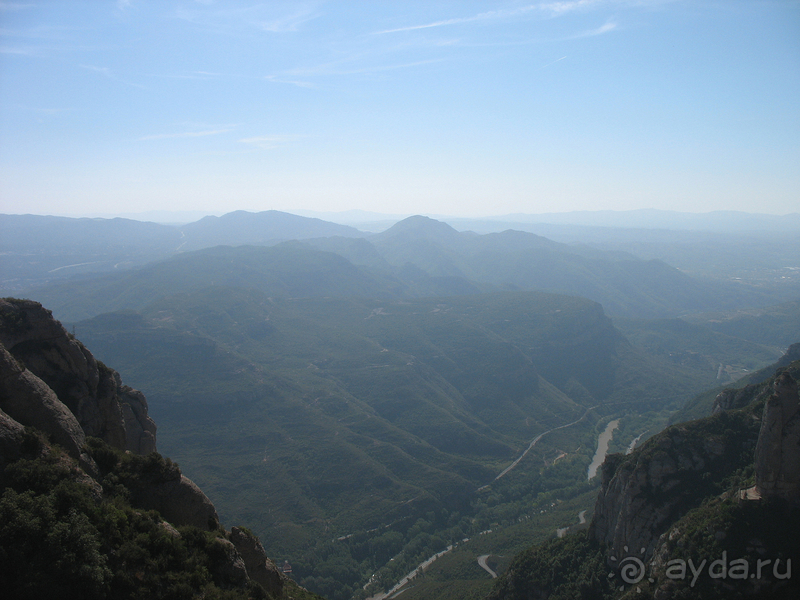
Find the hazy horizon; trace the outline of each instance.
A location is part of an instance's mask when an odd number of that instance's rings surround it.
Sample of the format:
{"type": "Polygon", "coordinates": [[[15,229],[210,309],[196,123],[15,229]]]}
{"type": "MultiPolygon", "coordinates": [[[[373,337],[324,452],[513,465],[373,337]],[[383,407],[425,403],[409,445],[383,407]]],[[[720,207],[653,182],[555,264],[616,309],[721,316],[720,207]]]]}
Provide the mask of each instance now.
{"type": "Polygon", "coordinates": [[[87,211],[74,213],[44,212],[37,213],[21,211],[0,213],[0,214],[46,216],[74,218],[96,218],[101,219],[124,218],[134,220],[152,220],[156,217],[164,219],[171,217],[186,217],[195,220],[208,216],[221,216],[235,212],[246,212],[254,214],[274,210],[305,217],[323,219],[338,219],[354,222],[378,219],[403,219],[413,216],[424,216],[437,219],[487,220],[512,219],[522,219],[526,217],[567,217],[575,215],[595,215],[624,216],[638,214],[652,214],[677,215],[700,218],[720,214],[764,216],[769,217],[787,217],[800,215],[800,211],[796,210],[784,213],[772,213],[756,211],[727,210],[723,209],[706,211],[681,211],[669,209],[643,208],[620,210],[599,208],[593,209],[535,212],[523,212],[500,214],[475,215],[460,213],[450,213],[446,214],[417,212],[399,213],[391,213],[353,208],[333,211],[315,210],[299,208],[275,209],[269,208],[254,210],[233,208],[213,211],[156,209],[133,212],[107,212],[87,211]]]}
{"type": "Polygon", "coordinates": [[[222,214],[236,210],[335,213],[352,209],[397,215],[425,214],[479,217],[599,210],[661,209],[697,213],[728,210],[777,215],[796,212],[800,197],[800,4],[796,2],[693,2],[677,0],[580,0],[553,2],[384,3],[183,1],[159,3],[122,0],[106,3],[0,2],[0,179],[0,212],[67,215],[130,214],[164,211],[222,214]]]}

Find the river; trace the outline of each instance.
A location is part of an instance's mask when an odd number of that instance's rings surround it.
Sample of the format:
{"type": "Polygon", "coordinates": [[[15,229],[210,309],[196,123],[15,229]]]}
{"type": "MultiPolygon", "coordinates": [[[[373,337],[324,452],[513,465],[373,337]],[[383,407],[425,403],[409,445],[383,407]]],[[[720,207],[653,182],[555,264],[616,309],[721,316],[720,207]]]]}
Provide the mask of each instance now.
{"type": "Polygon", "coordinates": [[[620,420],[616,419],[608,423],[605,429],[598,438],[598,444],[596,452],[588,470],[588,480],[590,480],[596,476],[598,469],[603,462],[608,452],[608,448],[613,435],[614,430],[618,428],[620,420]]]}

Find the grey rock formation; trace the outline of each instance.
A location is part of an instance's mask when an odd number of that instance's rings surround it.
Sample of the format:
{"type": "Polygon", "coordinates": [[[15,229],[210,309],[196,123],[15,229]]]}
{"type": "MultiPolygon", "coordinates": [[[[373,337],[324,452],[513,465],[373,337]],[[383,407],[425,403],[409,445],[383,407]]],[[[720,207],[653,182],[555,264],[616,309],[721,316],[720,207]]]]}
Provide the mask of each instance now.
{"type": "Polygon", "coordinates": [[[774,394],[769,397],[765,404],[755,457],[755,468],[756,490],[762,498],[777,497],[793,502],[800,502],[800,410],[797,383],[788,372],[783,372],[774,381],[774,394]]]}
{"type": "Polygon", "coordinates": [[[741,408],[749,403],[752,399],[754,391],[758,387],[755,385],[749,385],[743,388],[735,389],[731,388],[722,390],[715,398],[712,408],[712,414],[717,414],[723,411],[741,408]]]}
{"type": "Polygon", "coordinates": [[[213,531],[220,527],[219,519],[215,508],[209,499],[196,484],[186,477],[176,468],[170,476],[153,481],[132,490],[131,502],[136,506],[149,510],[157,510],[165,520],[176,526],[190,525],[206,530],[213,531]]]}
{"type": "Polygon", "coordinates": [[[176,527],[189,525],[217,533],[218,555],[225,558],[214,563],[215,575],[225,586],[244,587],[251,579],[259,583],[274,597],[281,597],[287,579],[266,556],[258,539],[237,528],[226,538],[214,506],[207,496],[170,461],[152,453],[156,451],[156,426],[147,413],[147,401],[142,393],[122,384],[119,374],[101,363],[38,303],[26,300],[0,299],[0,486],[2,490],[4,466],[22,457],[27,425],[40,430],[76,460],[79,467],[71,470],[75,480],[88,486],[97,501],[102,501],[103,489],[99,482],[100,471],[84,447],[87,436],[97,437],[119,450],[148,455],[140,463],[141,471],[127,481],[132,507],[158,511],[164,520],[163,526],[172,536],[181,536],[176,527]]]}
{"type": "Polygon", "coordinates": [[[45,384],[76,419],[85,435],[101,438],[115,448],[145,454],[155,450],[156,425],[147,415],[147,404],[142,394],[122,384],[117,373],[98,362],[82,344],[70,336],[60,323],[53,318],[51,312],[34,301],[0,299],[0,342],[21,365],[45,384]]]}
{"type": "Polygon", "coordinates": [[[122,384],[117,373],[113,371],[117,385],[117,394],[122,412],[125,430],[126,449],[134,453],[145,454],[156,451],[156,426],[147,414],[148,406],[144,395],[139,391],[122,384]]]}
{"type": "Polygon", "coordinates": [[[24,430],[23,426],[0,409],[0,486],[2,483],[2,474],[5,467],[8,463],[18,459],[21,455],[20,447],[24,430]]]}
{"type": "Polygon", "coordinates": [[[244,530],[234,526],[230,532],[230,540],[236,548],[243,560],[250,578],[258,583],[272,596],[279,597],[285,581],[287,578],[267,556],[262,545],[258,539],[244,530]]]}
{"type": "MultiPolygon", "coordinates": [[[[625,547],[638,555],[651,557],[659,538],[676,518],[694,505],[706,471],[723,472],[732,455],[755,443],[755,436],[734,438],[709,434],[700,435],[682,426],[673,426],[650,440],[645,446],[628,456],[610,455],[603,464],[601,489],[597,499],[591,528],[597,540],[608,547],[612,553],[622,554],[625,547]]],[[[723,414],[711,418],[724,420],[728,416],[723,414]]]]}
{"type": "Polygon", "coordinates": [[[85,434],[72,412],[63,404],[52,390],[42,380],[25,368],[0,344],[0,408],[11,418],[22,425],[33,426],[47,434],[57,443],[66,449],[69,454],[76,458],[80,456],[82,446],[85,441],[85,434]]]}
{"type": "Polygon", "coordinates": [[[227,585],[237,587],[244,587],[250,579],[243,559],[232,542],[223,538],[218,538],[213,542],[220,547],[221,552],[227,559],[220,562],[215,570],[217,577],[227,585]]]}

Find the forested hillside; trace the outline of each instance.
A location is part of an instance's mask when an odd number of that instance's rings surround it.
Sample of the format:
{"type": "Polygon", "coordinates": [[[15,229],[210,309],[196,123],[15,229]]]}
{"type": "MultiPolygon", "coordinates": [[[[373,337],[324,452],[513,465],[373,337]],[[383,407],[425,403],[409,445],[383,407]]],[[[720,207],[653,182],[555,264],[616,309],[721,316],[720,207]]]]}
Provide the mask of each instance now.
{"type": "Polygon", "coordinates": [[[706,412],[720,389],[777,359],[797,329],[797,303],[757,309],[743,307],[766,303],[774,292],[747,285],[735,287],[694,279],[662,262],[557,243],[530,233],[511,231],[482,235],[457,231],[443,222],[421,217],[409,218],[377,235],[361,235],[317,221],[267,211],[252,221],[246,212],[205,220],[188,229],[171,255],[145,265],[71,277],[30,291],[31,296],[50,305],[74,335],[147,395],[160,428],[159,446],[199,483],[213,501],[224,524],[248,523],[274,559],[291,562],[296,581],[332,600],[370,597],[404,584],[408,598],[477,598],[489,592],[492,576],[503,571],[530,543],[587,526],[600,480],[592,475],[606,453],[633,449],[677,416],[706,412]],[[213,238],[257,242],[190,250],[190,243],[213,238]],[[306,237],[279,243],[276,235],[306,237]],[[424,578],[410,577],[423,564],[424,578]]]}

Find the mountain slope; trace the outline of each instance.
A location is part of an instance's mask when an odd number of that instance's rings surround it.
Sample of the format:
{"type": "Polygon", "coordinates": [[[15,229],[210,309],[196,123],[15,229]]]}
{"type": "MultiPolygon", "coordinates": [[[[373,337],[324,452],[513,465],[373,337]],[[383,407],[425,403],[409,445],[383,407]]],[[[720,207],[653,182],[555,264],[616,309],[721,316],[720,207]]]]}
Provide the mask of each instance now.
{"type": "Polygon", "coordinates": [[[515,559],[490,596],[494,600],[538,596],[554,598],[592,597],[597,598],[795,598],[799,587],[789,574],[787,562],[800,556],[800,544],[793,533],[800,524],[800,505],[796,416],[798,401],[796,378],[800,377],[800,361],[781,368],[769,380],[739,390],[736,409],[720,410],[713,416],[668,427],[628,456],[610,455],[603,465],[603,479],[589,531],[528,550],[515,559]],[[772,429],[776,405],[785,422],[772,429]],[[785,450],[777,455],[769,450],[777,445],[785,450]],[[774,481],[794,483],[785,489],[774,481]]]}
{"type": "Polygon", "coordinates": [[[410,263],[433,275],[462,277],[473,281],[518,289],[537,289],[586,297],[601,303],[609,314],[649,318],[670,316],[722,306],[733,306],[743,302],[763,302],[765,298],[756,290],[723,288],[718,284],[697,281],[660,261],[654,260],[645,261],[617,252],[591,251],[554,242],[531,233],[516,231],[479,235],[469,232],[459,232],[444,223],[423,217],[409,217],[386,231],[367,238],[389,264],[400,266],[410,263]]]}
{"type": "Polygon", "coordinates": [[[80,276],[84,278],[102,273],[121,271],[153,261],[162,260],[178,253],[221,245],[274,245],[282,241],[334,236],[355,238],[364,235],[354,228],[278,211],[253,212],[238,211],[218,217],[207,217],[180,227],[120,218],[108,219],[75,218],[31,215],[0,215],[0,271],[3,275],[0,288],[10,293],[80,276]]]}
{"type": "Polygon", "coordinates": [[[304,217],[280,211],[271,210],[254,213],[243,211],[235,211],[218,217],[208,216],[180,228],[182,239],[181,250],[185,251],[205,248],[221,245],[270,245],[283,241],[336,236],[351,237],[362,237],[363,233],[354,228],[314,218],[304,217]]]}
{"type": "Polygon", "coordinates": [[[106,272],[142,264],[171,255],[180,245],[180,232],[174,227],[125,219],[79,219],[62,217],[31,215],[0,215],[0,271],[2,278],[0,289],[16,293],[20,290],[93,272],[106,272]]]}
{"type": "Polygon", "coordinates": [[[336,254],[314,250],[296,242],[290,242],[271,247],[255,246],[226,247],[222,246],[178,255],[166,260],[149,264],[142,268],[72,283],[67,283],[36,290],[30,296],[52,307],[58,317],[67,321],[75,321],[105,312],[127,308],[138,309],[160,297],[193,290],[212,285],[253,287],[279,297],[348,296],[358,295],[379,297],[387,294],[383,284],[336,254]]]}
{"type": "Polygon", "coordinates": [[[37,302],[0,299],[0,576],[5,594],[15,598],[149,598],[208,597],[276,599],[314,598],[283,575],[266,556],[258,540],[246,530],[234,528],[229,532],[220,527],[216,509],[202,491],[179,471],[178,465],[155,452],[155,425],[147,415],[147,403],[141,393],[121,384],[119,375],[100,362],[37,302]]]}
{"type": "MultiPolygon", "coordinates": [[[[277,298],[257,290],[212,287],[156,300],[138,312],[109,313],[75,324],[76,334],[96,348],[99,356],[119,366],[126,379],[147,391],[154,415],[162,422],[161,445],[191,470],[216,503],[224,520],[252,523],[272,554],[284,549],[302,582],[332,598],[349,597],[373,573],[411,567],[417,553],[438,551],[439,532],[452,529],[447,514],[472,514],[476,490],[490,482],[522,453],[539,433],[574,422],[571,438],[555,437],[553,442],[588,447],[599,417],[624,407],[630,412],[661,409],[697,388],[691,375],[644,358],[622,338],[595,302],[533,291],[397,301],[356,298],[277,298]],[[377,562],[375,556],[334,541],[352,534],[368,545],[386,533],[392,540],[390,557],[403,554],[394,562],[377,562]],[[334,565],[350,574],[325,582],[334,565]],[[420,518],[427,524],[422,532],[413,526],[420,518]]],[[[457,520],[462,539],[475,525],[465,515],[457,520]]],[[[577,478],[585,479],[585,470],[576,466],[577,478]]]]}

